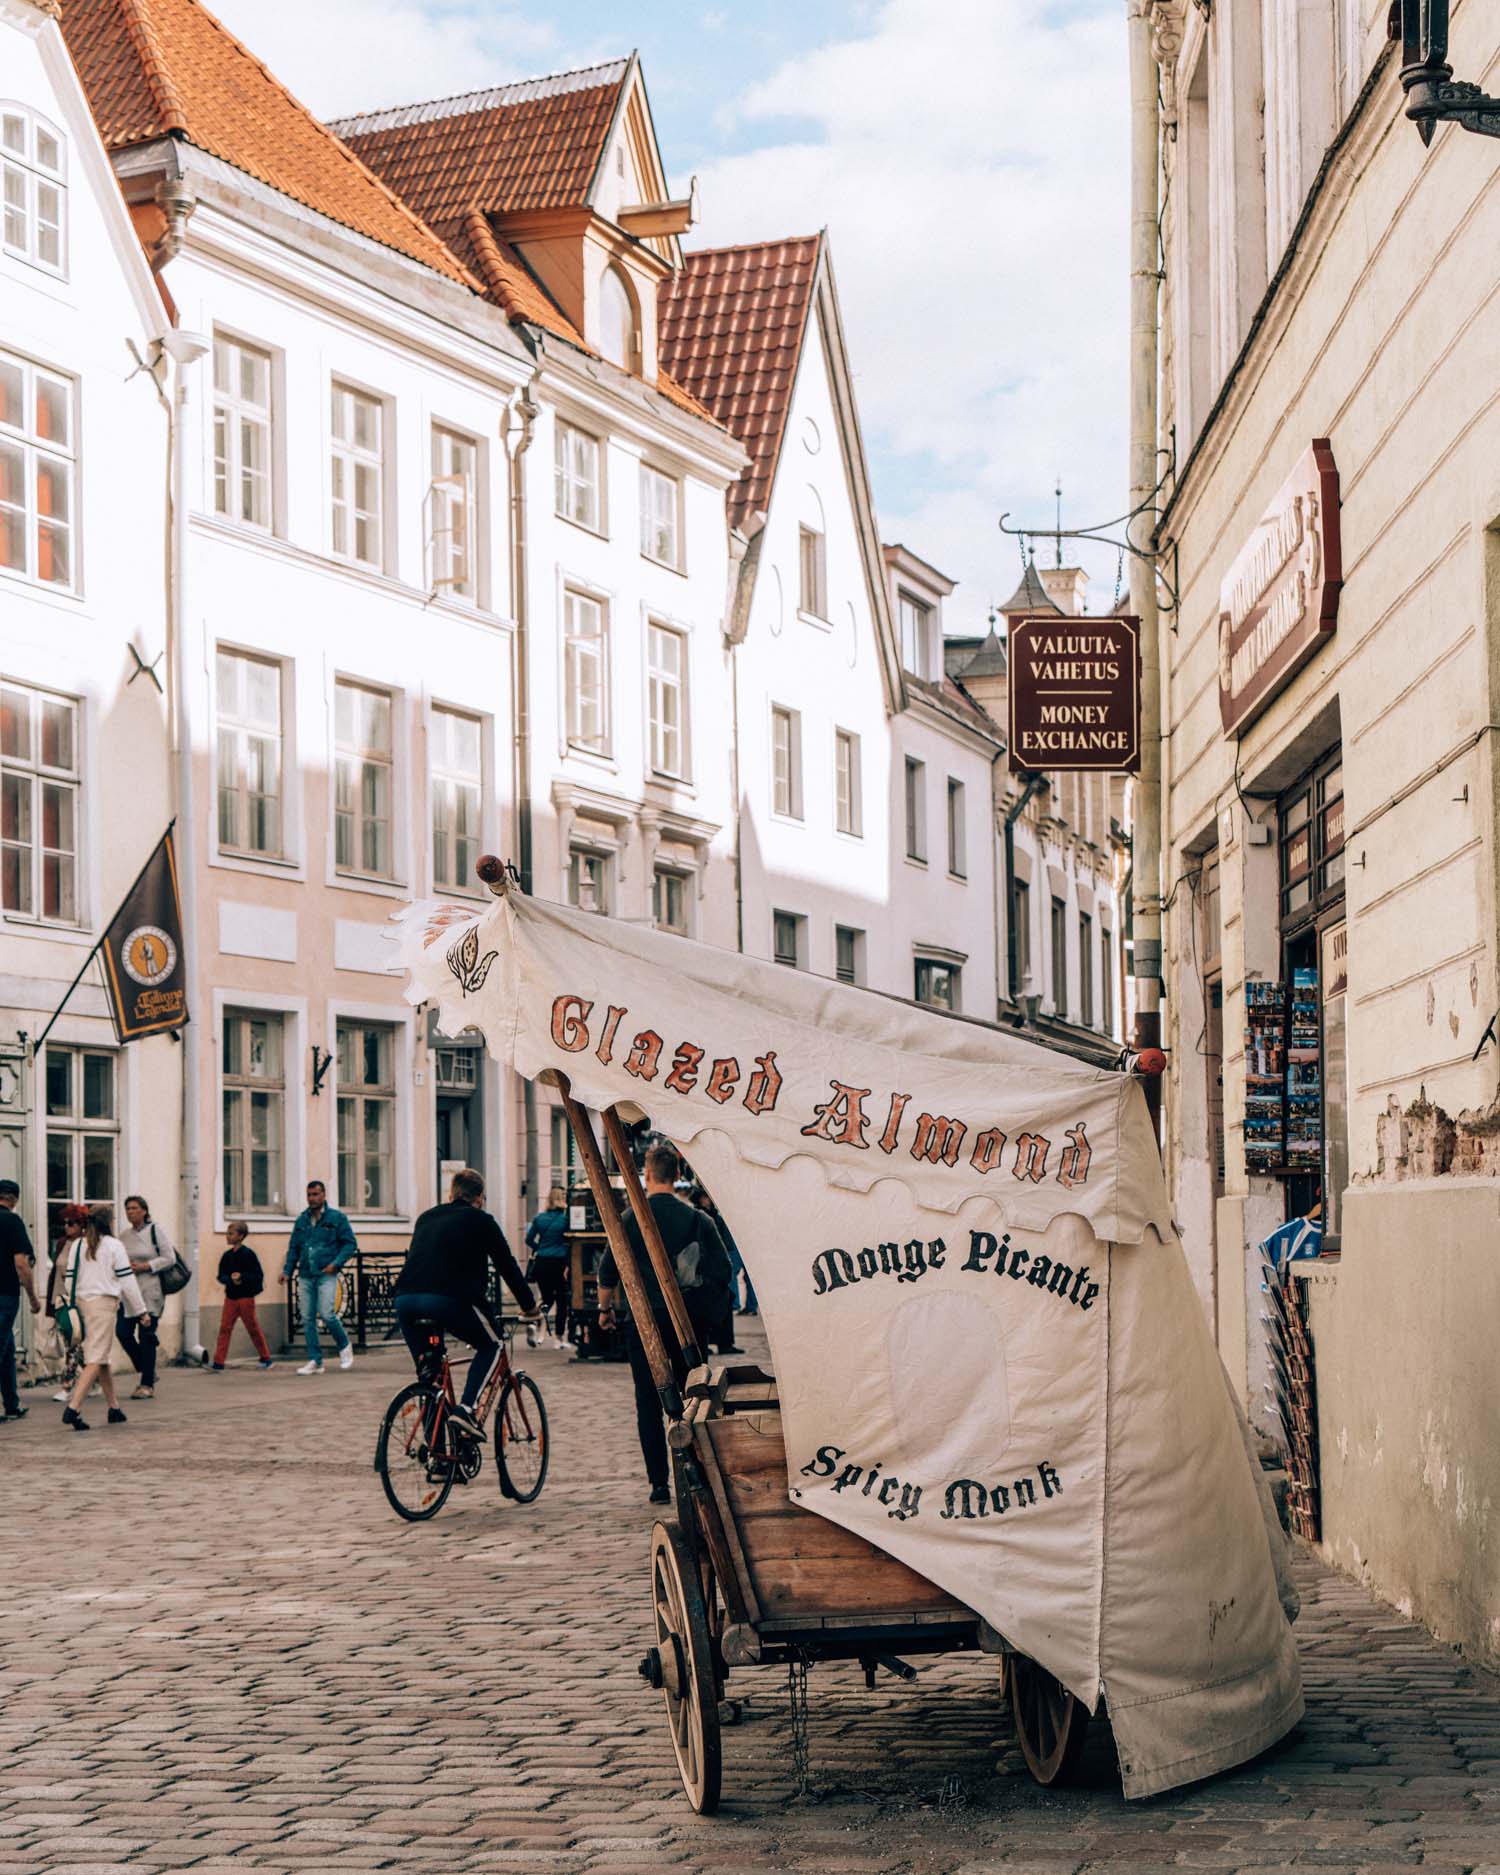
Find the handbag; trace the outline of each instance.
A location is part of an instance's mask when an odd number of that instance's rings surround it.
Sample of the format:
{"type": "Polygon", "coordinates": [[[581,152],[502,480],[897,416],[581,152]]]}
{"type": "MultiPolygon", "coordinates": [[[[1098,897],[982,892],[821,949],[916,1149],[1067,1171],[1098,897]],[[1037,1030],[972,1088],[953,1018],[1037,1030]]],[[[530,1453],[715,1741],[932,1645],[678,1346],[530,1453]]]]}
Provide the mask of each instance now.
{"type": "Polygon", "coordinates": [[[70,1344],[81,1337],[83,1328],[81,1311],[77,1302],[77,1287],[79,1270],[82,1254],[82,1246],[80,1242],[74,1248],[71,1275],[71,1287],[67,1301],[57,1303],[54,1313],[54,1324],[57,1332],[64,1342],[70,1344]]]}
{"type": "MultiPolygon", "coordinates": [[[[191,1280],[192,1270],[179,1251],[174,1249],[172,1265],[155,1273],[164,1295],[168,1296],[178,1293],[187,1287],[191,1280]]],[[[159,1244],[154,1223],[150,1227],[153,1248],[159,1255],[159,1244]]]]}

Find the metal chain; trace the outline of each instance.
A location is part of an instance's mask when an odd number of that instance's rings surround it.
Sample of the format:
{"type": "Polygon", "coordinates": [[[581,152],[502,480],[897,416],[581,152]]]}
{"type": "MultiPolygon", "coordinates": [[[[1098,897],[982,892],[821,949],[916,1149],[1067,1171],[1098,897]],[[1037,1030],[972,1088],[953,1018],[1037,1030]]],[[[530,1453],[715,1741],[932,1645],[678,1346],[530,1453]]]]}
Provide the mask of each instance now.
{"type": "Polygon", "coordinates": [[[1119,551],[1117,566],[1117,572],[1111,609],[1113,613],[1118,612],[1123,582],[1123,570],[1124,550],[1122,546],[1119,551]]]}
{"type": "Polygon", "coordinates": [[[788,1662],[788,1690],[790,1709],[791,1740],[798,1795],[806,1796],[811,1788],[808,1718],[807,1666],[805,1659],[798,1655],[788,1662]]]}

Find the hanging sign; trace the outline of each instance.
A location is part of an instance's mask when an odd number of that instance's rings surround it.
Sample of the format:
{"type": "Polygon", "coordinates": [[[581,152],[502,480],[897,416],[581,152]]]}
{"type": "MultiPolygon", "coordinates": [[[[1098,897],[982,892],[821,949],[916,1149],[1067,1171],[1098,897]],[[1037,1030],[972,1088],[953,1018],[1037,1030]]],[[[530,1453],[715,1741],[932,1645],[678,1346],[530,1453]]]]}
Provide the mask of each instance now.
{"type": "Polygon", "coordinates": [[[1328,439],[1314,439],[1230,566],[1221,587],[1219,614],[1219,688],[1222,726],[1227,734],[1237,733],[1254,719],[1335,629],[1342,579],[1338,474],[1328,439]]]}
{"type": "Polygon", "coordinates": [[[176,874],[173,835],[168,830],[127,895],[101,941],[106,986],[117,1037],[122,1042],[183,1026],[187,1016],[181,909],[176,874]]]}
{"type": "Polygon", "coordinates": [[[1009,632],[1009,767],[1012,774],[1030,771],[1138,772],[1140,761],[1140,641],[1138,620],[1132,616],[1073,616],[1054,613],[1014,618],[1009,632]]]}

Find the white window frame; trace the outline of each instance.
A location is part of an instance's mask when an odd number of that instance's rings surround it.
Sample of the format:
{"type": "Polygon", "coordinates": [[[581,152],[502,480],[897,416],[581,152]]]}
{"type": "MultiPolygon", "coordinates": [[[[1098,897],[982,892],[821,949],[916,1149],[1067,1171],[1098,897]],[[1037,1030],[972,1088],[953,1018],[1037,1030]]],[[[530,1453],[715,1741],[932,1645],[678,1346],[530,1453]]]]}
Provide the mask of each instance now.
{"type": "Polygon", "coordinates": [[[473,790],[475,805],[471,842],[476,860],[485,845],[488,751],[488,719],[450,704],[433,701],[428,714],[428,812],[432,891],[483,898],[486,889],[474,874],[472,863],[465,867],[455,845],[458,837],[451,827],[441,832],[438,825],[439,800],[445,789],[451,791],[454,802],[459,788],[473,790]],[[472,773],[463,771],[439,745],[439,721],[460,720],[474,726],[478,745],[478,769],[472,773]],[[449,844],[446,881],[439,878],[439,846],[445,839],[449,844]]]}
{"type": "Polygon", "coordinates": [[[908,754],[904,759],[903,778],[903,806],[905,833],[905,857],[911,863],[926,866],[928,860],[926,782],[926,762],[908,754]]]}
{"type": "Polygon", "coordinates": [[[770,718],[770,758],[771,810],[778,818],[800,822],[804,819],[803,809],[801,712],[785,705],[772,702],[770,718]],[[786,724],[786,758],[783,764],[779,743],[782,723],[786,724]]]}
{"type": "Polygon", "coordinates": [[[601,594],[571,583],[564,583],[561,604],[563,630],[561,634],[563,731],[567,749],[606,758],[610,755],[612,742],[611,679],[611,618],[609,601],[601,594]],[[597,734],[591,737],[584,733],[589,726],[582,706],[584,694],[582,682],[592,668],[597,682],[597,734]],[[583,615],[578,608],[591,608],[598,618],[598,633],[578,631],[577,626],[583,615]]]}
{"type": "Polygon", "coordinates": [[[27,756],[0,753],[0,777],[22,780],[29,798],[29,838],[25,841],[5,839],[0,820],[0,852],[26,849],[29,903],[12,905],[0,897],[0,912],[8,922],[33,924],[59,930],[76,930],[87,926],[83,834],[85,816],[83,735],[84,715],[82,700],[32,684],[0,680],[0,691],[27,699],[27,756]],[[42,761],[41,721],[43,708],[49,704],[70,713],[73,763],[69,768],[42,761]],[[60,790],[71,802],[73,848],[42,845],[43,796],[48,788],[60,790]],[[48,914],[44,911],[45,863],[48,857],[72,860],[72,914],[48,914]]]}
{"type": "Polygon", "coordinates": [[[799,525],[798,558],[798,608],[801,616],[826,624],[828,620],[826,553],[826,534],[804,522],[799,525]]]}
{"type": "Polygon", "coordinates": [[[680,479],[643,460],[640,464],[639,481],[640,518],[640,551],[645,558],[676,571],[682,571],[682,483],[680,479]],[[665,551],[657,551],[657,547],[664,544],[665,551]]]}
{"type": "Polygon", "coordinates": [[[0,247],[4,253],[60,278],[68,277],[68,143],[63,131],[28,106],[13,100],[0,100],[0,247]],[[56,228],[57,256],[53,261],[41,253],[40,230],[44,224],[56,228]],[[44,191],[54,192],[56,219],[43,223],[41,208],[44,191]],[[42,138],[49,138],[56,147],[57,164],[47,163],[42,150],[42,138]],[[23,137],[19,148],[11,141],[11,131],[18,119],[23,137]],[[20,223],[20,239],[15,238],[17,218],[20,223]]]}
{"type": "Polygon", "coordinates": [[[957,1015],[962,1012],[962,964],[953,958],[919,954],[914,957],[913,1001],[922,1006],[957,1015]],[[946,1001],[921,993],[924,973],[947,972],[950,988],[950,1000],[946,1001]]]}
{"type": "Polygon", "coordinates": [[[774,908],[771,915],[772,940],[771,945],[771,960],[786,967],[806,970],[808,966],[807,942],[808,922],[806,915],[789,911],[783,908],[774,908]],[[782,954],[778,946],[778,937],[783,926],[789,927],[793,938],[793,955],[791,960],[782,954]]]}
{"type": "Polygon", "coordinates": [[[340,1006],[331,1011],[333,1094],[332,1189],[337,1206],[353,1216],[372,1218],[395,1218],[403,1215],[403,1138],[410,1077],[404,1057],[403,1037],[410,1034],[398,1011],[387,1008],[378,1011],[340,1006]],[[363,1203],[363,1104],[374,1100],[390,1107],[390,1205],[369,1207],[363,1203]],[[346,1028],[363,1030],[378,1027],[390,1036],[390,1082],[370,1085],[341,1080],[338,1059],[339,1030],[346,1028]],[[340,1108],[346,1099],[361,1103],[357,1132],[356,1173],[361,1185],[360,1202],[344,1200],[339,1135],[340,1108]]]}
{"type": "Polygon", "coordinates": [[[616,853],[611,849],[586,840],[574,840],[568,848],[568,903],[576,908],[606,917],[613,915],[616,893],[616,853]],[[601,903],[591,906],[582,904],[583,861],[598,865],[601,903]]]}
{"type": "Polygon", "coordinates": [[[687,633],[656,618],[647,618],[647,680],[648,760],[651,773],[664,779],[686,782],[690,775],[689,708],[689,649],[687,633]],[[659,654],[669,645],[674,648],[678,669],[671,671],[659,654]],[[674,695],[676,700],[676,723],[671,722],[665,705],[674,695]],[[670,744],[675,739],[675,756],[670,744]]]}
{"type": "Polygon", "coordinates": [[[947,848],[947,870],[950,877],[967,882],[968,876],[966,811],[966,789],[963,781],[950,775],[947,779],[945,829],[947,848]]]}
{"type": "Polygon", "coordinates": [[[483,596],[481,575],[483,450],[479,439],[458,426],[435,420],[430,425],[429,446],[430,468],[429,505],[429,581],[432,592],[481,605],[483,596]],[[449,458],[466,451],[468,456],[467,470],[458,470],[449,458]]]}
{"type": "Polygon", "coordinates": [[[554,511],[561,518],[596,535],[605,535],[604,445],[600,437],[560,416],[555,422],[554,443],[554,511]],[[582,472],[574,444],[585,444],[592,453],[592,477],[582,472]],[[582,494],[588,498],[580,502],[578,497],[582,494]],[[585,512],[574,512],[581,507],[585,512]]]}
{"type": "Polygon", "coordinates": [[[287,1109],[288,1083],[287,1018],[281,1010],[252,1009],[231,1001],[225,1005],[218,1026],[218,1065],[220,1120],[219,1181],[225,1213],[246,1218],[283,1217],[287,1212],[287,1109]],[[251,1024],[257,1021],[274,1027],[278,1038],[279,1068],[276,1074],[256,1075],[243,1068],[233,1075],[224,1062],[232,1024],[251,1024]],[[256,1150],[250,1136],[249,1116],[254,1095],[265,1095],[274,1120],[274,1142],[265,1149],[269,1157],[273,1152],[279,1174],[276,1180],[277,1203],[256,1205],[250,1195],[253,1184],[251,1166],[256,1150]],[[245,1195],[232,1201],[229,1189],[229,1156],[232,1150],[240,1154],[240,1177],[245,1195]],[[229,1112],[230,1099],[237,1100],[237,1138],[232,1142],[229,1112]]]}
{"type": "Polygon", "coordinates": [[[124,1119],[125,1083],[124,1050],[112,1043],[102,1044],[54,1036],[44,1044],[37,1077],[36,1122],[42,1138],[41,1215],[45,1220],[52,1205],[68,1202],[108,1203],[115,1207],[117,1230],[121,1221],[120,1202],[126,1188],[124,1161],[126,1138],[124,1119]],[[104,1057],[110,1061],[111,1114],[106,1117],[84,1115],[82,1068],[84,1056],[104,1057]],[[85,1139],[104,1137],[112,1142],[112,1187],[110,1194],[85,1196],[85,1139]],[[53,1197],[48,1188],[49,1159],[46,1142],[53,1135],[69,1138],[69,1195],[53,1197]],[[55,1116],[50,1110],[48,1067],[53,1052],[69,1056],[69,1109],[55,1116]]]}
{"type": "Polygon", "coordinates": [[[693,936],[693,908],[697,875],[691,869],[657,860],[653,866],[652,889],[652,921],[654,928],[685,937],[693,936]],[[679,923],[664,920],[661,914],[663,898],[673,884],[680,888],[682,917],[679,923]]]}
{"type": "Polygon", "coordinates": [[[215,644],[214,787],[216,851],[244,860],[279,861],[286,859],[287,826],[285,725],[286,711],[286,667],[283,659],[228,644],[215,644]],[[265,725],[252,722],[236,697],[233,710],[226,706],[221,659],[268,667],[275,675],[277,714],[274,735],[277,787],[273,798],[277,804],[277,837],[274,845],[259,849],[240,837],[248,832],[250,794],[248,786],[248,745],[252,738],[272,739],[265,725]],[[223,739],[227,731],[235,737],[235,840],[227,843],[223,837],[223,739]]]}
{"type": "Polygon", "coordinates": [[[841,728],[835,728],[834,770],[835,831],[848,837],[861,838],[863,834],[862,803],[862,755],[861,738],[857,733],[841,728]]]}
{"type": "MultiPolygon", "coordinates": [[[[351,674],[336,673],[334,682],[332,731],[333,757],[333,785],[329,792],[333,835],[332,850],[335,875],[345,879],[368,880],[385,885],[397,884],[400,876],[398,805],[400,782],[401,709],[399,693],[385,685],[369,682],[351,674]],[[347,762],[386,771],[387,871],[361,864],[364,847],[363,828],[366,820],[378,822],[379,816],[365,814],[359,800],[354,803],[349,861],[339,859],[339,790],[341,765],[347,762]],[[390,732],[388,750],[383,752],[370,745],[345,745],[340,736],[338,721],[340,692],[346,689],[385,699],[388,707],[390,732]]],[[[364,777],[360,776],[359,795],[362,801],[364,777]]]]}
{"type": "MultiPolygon", "coordinates": [[[[269,1225],[289,1225],[302,1208],[308,1169],[307,1109],[305,1088],[308,1036],[307,999],[221,985],[213,990],[213,1045],[215,1065],[215,1099],[213,1196],[215,1229],[224,1230],[228,1215],[241,1216],[242,1212],[226,1212],[223,1178],[224,1135],[222,1090],[223,1024],[227,1011],[280,1016],[282,1023],[284,1076],[283,1115],[283,1197],[288,1209],[281,1213],[243,1213],[252,1222],[251,1241],[269,1225]]],[[[331,1191],[337,1179],[328,1180],[331,1191]]],[[[280,1246],[272,1252],[279,1257],[280,1246]]]]}
{"type": "Polygon", "coordinates": [[[22,564],[13,566],[0,563],[0,577],[20,580],[47,592],[76,594],[81,590],[78,503],[79,478],[78,443],[79,420],[77,379],[19,353],[0,351],[0,368],[19,377],[21,420],[18,425],[7,422],[0,402],[0,447],[19,456],[21,484],[19,503],[0,496],[0,521],[8,514],[20,514],[23,539],[22,564]],[[68,578],[60,580],[45,576],[40,570],[43,521],[39,503],[39,489],[43,471],[65,491],[67,512],[64,522],[47,516],[51,534],[64,540],[68,578]],[[58,391],[67,414],[67,435],[64,441],[42,435],[36,423],[37,391],[42,382],[58,391]]]}
{"type": "Polygon", "coordinates": [[[391,415],[387,397],[339,376],[330,380],[329,427],[329,547],[334,559],[382,573],[388,570],[391,515],[388,497],[391,415]],[[362,404],[375,412],[377,436],[373,448],[355,441],[355,419],[362,404]],[[361,469],[375,477],[375,506],[361,508],[356,500],[361,469]],[[361,555],[356,544],[361,516],[368,517],[374,553],[361,555]],[[348,398],[349,435],[340,435],[341,399],[348,398]],[[337,543],[342,515],[346,544],[337,543]]]}
{"type": "Polygon", "coordinates": [[[215,514],[232,525],[266,533],[274,532],[276,513],[276,445],[277,359],[270,348],[220,328],[214,328],[211,378],[213,414],[211,437],[212,459],[213,509],[215,514]],[[246,471],[246,431],[262,435],[263,468],[250,472],[260,485],[260,512],[247,516],[241,511],[246,471]],[[240,391],[241,361],[248,357],[264,367],[265,401],[262,405],[240,391]],[[219,385],[221,360],[230,384],[219,385]],[[220,493],[220,462],[223,466],[223,504],[220,493]]]}
{"type": "Polygon", "coordinates": [[[937,609],[929,602],[920,599],[903,589],[898,589],[898,622],[901,645],[901,662],[907,671],[925,681],[935,681],[932,638],[937,609]]]}
{"type": "Polygon", "coordinates": [[[866,980],[866,932],[862,929],[835,923],[834,932],[834,972],[836,980],[856,985],[863,985],[866,980]],[[850,940],[851,956],[851,969],[846,973],[841,967],[839,954],[840,940],[845,937],[850,940]]]}

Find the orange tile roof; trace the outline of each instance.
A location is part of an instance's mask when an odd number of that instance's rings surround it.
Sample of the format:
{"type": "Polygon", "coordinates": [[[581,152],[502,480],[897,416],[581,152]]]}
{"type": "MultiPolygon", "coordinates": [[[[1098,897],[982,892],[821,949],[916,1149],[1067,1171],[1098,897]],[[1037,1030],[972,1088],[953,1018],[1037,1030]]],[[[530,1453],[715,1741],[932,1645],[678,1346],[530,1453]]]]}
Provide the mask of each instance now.
{"type": "Polygon", "coordinates": [[[433,101],[336,119],[331,127],[423,217],[435,225],[450,222],[472,204],[491,214],[585,205],[633,62],[620,61],[433,101]]]}
{"type": "Polygon", "coordinates": [[[662,367],[731,431],[750,453],[750,464],[729,495],[730,519],[735,526],[768,507],[820,257],[821,235],[689,253],[682,272],[662,289],[659,310],[659,345],[662,367]]]}
{"type": "Polygon", "coordinates": [[[296,99],[196,0],[67,0],[61,21],[63,31],[106,147],[120,150],[169,136],[180,137],[332,220],[472,288],[479,284],[429,227],[296,99]]]}

